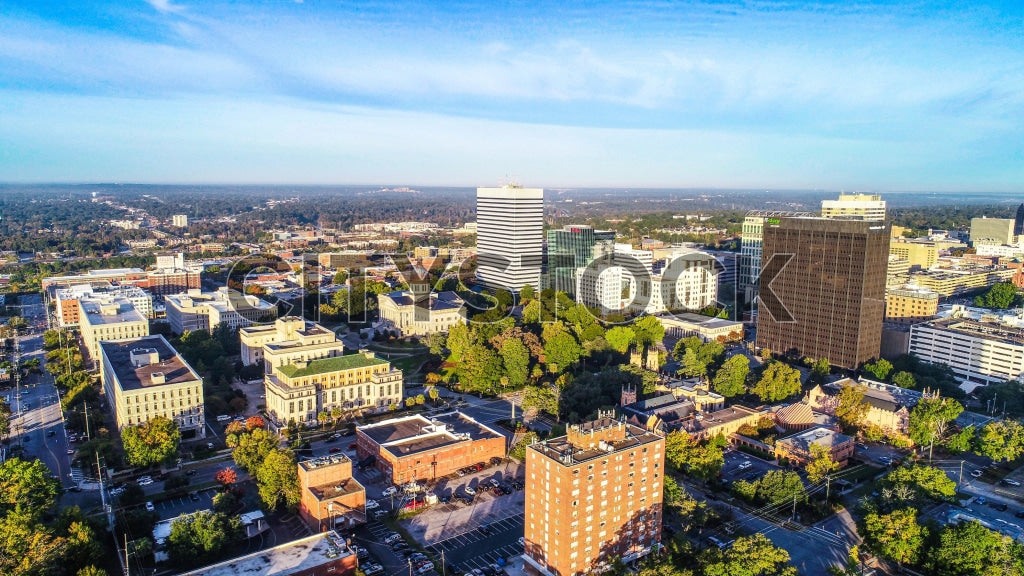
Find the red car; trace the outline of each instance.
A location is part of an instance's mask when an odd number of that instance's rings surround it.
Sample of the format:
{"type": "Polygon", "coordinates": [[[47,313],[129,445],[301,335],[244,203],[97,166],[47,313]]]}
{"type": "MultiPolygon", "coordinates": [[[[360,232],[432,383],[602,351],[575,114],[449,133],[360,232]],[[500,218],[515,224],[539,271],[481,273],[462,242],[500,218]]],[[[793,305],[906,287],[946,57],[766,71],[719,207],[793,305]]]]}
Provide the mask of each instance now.
{"type": "Polygon", "coordinates": [[[337,453],[341,451],[342,450],[338,447],[333,447],[328,451],[331,453],[337,453]]]}

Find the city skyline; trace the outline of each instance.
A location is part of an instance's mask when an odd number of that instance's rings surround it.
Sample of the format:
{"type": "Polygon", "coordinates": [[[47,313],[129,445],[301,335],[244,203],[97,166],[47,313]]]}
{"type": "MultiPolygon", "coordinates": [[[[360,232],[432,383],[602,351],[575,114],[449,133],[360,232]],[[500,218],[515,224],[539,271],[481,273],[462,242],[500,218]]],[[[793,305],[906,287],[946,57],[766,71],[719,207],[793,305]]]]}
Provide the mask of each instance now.
{"type": "Polygon", "coordinates": [[[238,5],[151,0],[82,6],[17,3],[0,14],[0,108],[0,182],[336,183],[497,184],[503,176],[538,186],[825,188],[868,190],[1015,190],[1024,183],[1017,159],[1024,141],[1017,119],[1024,82],[1020,69],[1019,6],[995,2],[962,7],[907,7],[879,1],[851,6],[830,3],[653,5],[608,3],[581,10],[554,5],[458,7],[411,3],[327,7],[310,2],[238,5]]]}

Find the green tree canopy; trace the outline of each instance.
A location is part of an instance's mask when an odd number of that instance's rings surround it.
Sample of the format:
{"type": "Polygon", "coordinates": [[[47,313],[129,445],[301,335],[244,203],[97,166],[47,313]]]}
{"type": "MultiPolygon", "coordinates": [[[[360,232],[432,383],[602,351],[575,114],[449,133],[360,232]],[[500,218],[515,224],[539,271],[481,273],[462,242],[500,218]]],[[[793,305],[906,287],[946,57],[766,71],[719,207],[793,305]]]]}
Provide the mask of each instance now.
{"type": "Polygon", "coordinates": [[[943,500],[952,501],[956,493],[956,483],[948,477],[944,471],[930,466],[916,465],[912,466],[900,466],[891,471],[882,481],[882,494],[895,502],[894,507],[901,507],[909,504],[917,506],[932,501],[943,500]]]}
{"type": "Polygon", "coordinates": [[[823,383],[829,375],[831,370],[831,366],[827,358],[823,357],[813,362],[811,374],[811,378],[814,382],[823,383]]]}
{"type": "Polygon", "coordinates": [[[872,362],[866,362],[862,367],[863,371],[871,375],[878,380],[885,380],[893,369],[893,364],[886,359],[882,358],[872,362]]]}
{"type": "Polygon", "coordinates": [[[763,502],[775,504],[786,502],[791,502],[795,499],[804,502],[807,498],[807,492],[798,473],[792,471],[776,470],[771,470],[755,482],[757,499],[763,502]]]}
{"type": "Polygon", "coordinates": [[[744,354],[737,354],[727,359],[717,371],[712,381],[712,387],[714,391],[727,398],[744,393],[746,389],[746,380],[750,371],[749,364],[749,360],[744,354]]]}
{"type": "Polygon", "coordinates": [[[945,576],[972,576],[976,575],[1013,576],[1024,574],[1024,547],[1010,538],[983,526],[978,521],[972,521],[946,525],[939,534],[938,541],[927,554],[925,564],[933,574],[945,576]]]}
{"type": "Polygon", "coordinates": [[[997,461],[1003,460],[1008,462],[1017,459],[1024,451],[1024,426],[1014,420],[999,420],[990,422],[980,429],[977,438],[977,453],[997,461]]]}
{"type": "Polygon", "coordinates": [[[544,343],[544,350],[546,362],[549,366],[553,365],[557,366],[559,371],[565,370],[576,364],[583,354],[583,350],[576,338],[560,321],[544,325],[541,338],[544,343]]]}
{"type": "Polygon", "coordinates": [[[724,464],[724,458],[723,449],[726,441],[720,436],[715,437],[703,443],[699,442],[684,431],[672,431],[666,438],[666,461],[672,463],[675,467],[703,480],[708,481],[716,477],[724,464]]]}
{"type": "Polygon", "coordinates": [[[945,436],[947,425],[954,420],[963,412],[964,408],[960,403],[955,400],[948,398],[929,397],[921,399],[911,411],[909,417],[909,435],[912,440],[919,445],[926,446],[936,442],[940,443],[945,436]]]}
{"type": "Polygon", "coordinates": [[[614,350],[620,353],[626,353],[635,340],[636,336],[634,330],[628,326],[614,326],[605,333],[605,338],[614,350]]]}
{"type": "Polygon", "coordinates": [[[261,499],[266,506],[272,510],[283,504],[289,509],[295,509],[299,502],[300,496],[295,456],[290,450],[274,449],[264,459],[256,471],[256,478],[261,499]]]}
{"type": "Polygon", "coordinates": [[[810,451],[811,458],[805,467],[808,479],[812,483],[816,484],[822,482],[834,472],[839,469],[839,465],[836,461],[832,459],[831,451],[827,448],[818,444],[810,444],[810,451]]]}
{"type": "Polygon", "coordinates": [[[917,510],[913,508],[902,508],[889,514],[881,515],[872,512],[865,516],[863,536],[869,547],[882,557],[895,561],[899,565],[916,563],[927,536],[927,530],[917,522],[917,510]]]}
{"type": "Polygon", "coordinates": [[[168,551],[174,565],[185,566],[203,565],[219,559],[222,553],[236,541],[240,539],[243,532],[240,520],[235,517],[203,510],[191,515],[181,516],[172,522],[168,542],[168,551]]]}
{"type": "Polygon", "coordinates": [[[994,309],[1005,309],[1020,305],[1021,298],[1015,284],[1008,282],[1001,282],[992,286],[985,294],[975,297],[974,304],[979,307],[994,309]]]}
{"type": "Polygon", "coordinates": [[[790,557],[787,551],[777,547],[763,534],[756,533],[750,536],[744,536],[736,539],[732,546],[723,551],[714,548],[707,550],[701,559],[704,564],[703,571],[704,576],[796,576],[797,572],[795,567],[789,565],[790,557]]]}
{"type": "Polygon", "coordinates": [[[800,372],[781,362],[773,361],[768,363],[760,379],[752,390],[763,402],[777,402],[800,392],[801,388],[800,372]]]}
{"type": "Polygon", "coordinates": [[[5,513],[20,511],[32,519],[37,519],[46,511],[55,505],[59,485],[58,481],[52,478],[52,473],[41,460],[25,460],[15,457],[0,464],[0,512],[5,513]]]}
{"type": "Polygon", "coordinates": [[[141,425],[125,427],[122,431],[122,439],[128,463],[134,466],[146,466],[157,463],[173,461],[177,454],[180,438],[180,430],[174,421],[162,416],[156,416],[141,425]]]}
{"type": "Polygon", "coordinates": [[[839,419],[844,429],[849,430],[858,427],[871,406],[864,400],[866,388],[867,387],[859,384],[849,384],[842,387],[838,395],[835,412],[836,417],[839,419]]]}
{"type": "Polygon", "coordinates": [[[249,431],[227,436],[227,445],[234,448],[232,455],[237,465],[246,470],[251,474],[255,473],[259,465],[271,451],[277,448],[279,444],[278,438],[271,432],[258,428],[249,431]]]}
{"type": "Polygon", "coordinates": [[[526,346],[522,341],[510,338],[508,338],[502,341],[498,350],[501,357],[502,365],[510,385],[517,389],[522,386],[527,382],[529,375],[530,357],[530,353],[526,346]]]}
{"type": "Polygon", "coordinates": [[[664,327],[658,318],[653,316],[643,316],[635,321],[632,327],[635,334],[635,341],[640,348],[644,348],[652,344],[662,341],[665,332],[664,327]]]}

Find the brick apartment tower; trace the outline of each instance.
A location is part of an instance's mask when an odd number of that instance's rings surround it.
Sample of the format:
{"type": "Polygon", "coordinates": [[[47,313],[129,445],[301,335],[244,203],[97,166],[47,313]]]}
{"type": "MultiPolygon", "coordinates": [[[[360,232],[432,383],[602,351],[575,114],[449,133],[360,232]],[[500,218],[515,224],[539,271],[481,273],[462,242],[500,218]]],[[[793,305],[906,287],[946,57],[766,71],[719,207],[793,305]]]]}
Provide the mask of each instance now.
{"type": "Polygon", "coordinates": [[[628,562],[652,552],[660,543],[661,530],[665,439],[660,435],[615,419],[613,412],[599,414],[599,419],[569,428],[567,435],[531,445],[526,454],[525,552],[524,557],[527,573],[548,576],[572,576],[592,573],[616,557],[628,562]]]}
{"type": "Polygon", "coordinates": [[[764,227],[756,345],[778,354],[786,354],[797,358],[828,359],[832,366],[855,370],[861,363],[879,357],[891,226],[886,222],[816,218],[783,218],[767,220],[764,227]]]}

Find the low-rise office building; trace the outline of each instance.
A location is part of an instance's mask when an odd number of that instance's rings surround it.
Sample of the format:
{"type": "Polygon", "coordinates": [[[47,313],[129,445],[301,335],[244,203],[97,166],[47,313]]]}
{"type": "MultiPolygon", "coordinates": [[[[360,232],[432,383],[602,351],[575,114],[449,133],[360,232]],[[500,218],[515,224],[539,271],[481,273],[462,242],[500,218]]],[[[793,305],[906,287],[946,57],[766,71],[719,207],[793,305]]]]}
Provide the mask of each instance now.
{"type": "Polygon", "coordinates": [[[99,356],[98,342],[109,340],[119,340],[131,338],[138,338],[149,335],[149,320],[137,311],[129,299],[116,296],[103,296],[99,297],[83,297],[79,299],[79,327],[83,342],[90,358],[98,362],[99,356]]]}
{"type": "Polygon", "coordinates": [[[853,437],[842,434],[830,428],[818,426],[778,440],[775,444],[776,458],[790,460],[800,466],[804,466],[813,459],[811,447],[815,445],[826,449],[832,460],[841,466],[845,466],[854,452],[855,442],[853,437]]]}
{"type": "Polygon", "coordinates": [[[887,289],[886,293],[885,320],[892,323],[908,325],[924,321],[933,318],[938,312],[939,293],[933,291],[912,286],[903,286],[905,287],[887,289]]]}
{"type": "Polygon", "coordinates": [[[403,377],[401,371],[392,368],[389,361],[379,358],[371,352],[362,351],[356,354],[308,360],[298,360],[286,365],[273,366],[265,378],[266,410],[276,428],[292,422],[316,425],[319,412],[330,412],[336,407],[349,414],[367,412],[383,412],[403,400],[403,377]]]}
{"type": "Polygon", "coordinates": [[[246,295],[227,288],[222,288],[215,292],[202,292],[198,290],[165,296],[166,316],[173,333],[178,334],[199,330],[209,331],[223,323],[233,330],[258,322],[270,322],[277,318],[277,306],[250,295],[246,295]]]}
{"type": "Polygon", "coordinates": [[[679,339],[691,336],[697,336],[706,342],[715,341],[722,342],[738,340],[742,339],[744,331],[742,322],[735,321],[688,312],[672,314],[663,314],[656,317],[665,329],[665,337],[679,339]]]}
{"type": "Polygon", "coordinates": [[[105,282],[103,283],[81,284],[72,286],[68,288],[55,288],[49,301],[55,304],[57,324],[62,328],[73,328],[79,325],[81,308],[78,301],[83,298],[123,298],[129,301],[140,314],[147,319],[155,318],[152,295],[135,286],[115,286],[105,282]]]}
{"type": "Polygon", "coordinates": [[[995,266],[975,267],[967,269],[953,269],[931,270],[910,274],[910,281],[919,287],[936,292],[943,298],[959,295],[989,287],[998,283],[1011,281],[1015,271],[1007,268],[995,266]]]}
{"type": "Polygon", "coordinates": [[[156,416],[163,416],[176,422],[184,437],[194,436],[205,437],[204,400],[202,379],[161,334],[134,339],[100,342],[100,376],[105,396],[115,416],[118,428],[141,424],[156,416]]]}
{"type": "Polygon", "coordinates": [[[332,454],[327,456],[302,461],[297,464],[300,495],[299,514],[314,531],[320,532],[324,529],[350,529],[356,525],[366,522],[365,506],[366,500],[365,488],[352,476],[352,461],[344,454],[332,454]]]}
{"type": "Polygon", "coordinates": [[[397,329],[405,336],[425,336],[430,334],[447,332],[454,325],[466,322],[463,306],[464,302],[455,292],[447,291],[438,293],[434,292],[419,297],[410,291],[398,291],[378,295],[378,304],[382,329],[397,329]]]}
{"type": "Polygon", "coordinates": [[[319,533],[191,571],[180,574],[180,576],[301,576],[355,576],[358,565],[356,553],[342,536],[333,530],[319,533]]]}
{"type": "Polygon", "coordinates": [[[503,458],[506,453],[506,441],[503,435],[459,412],[452,412],[428,418],[418,415],[391,419],[357,428],[357,453],[360,459],[373,458],[378,469],[396,486],[419,480],[435,480],[470,465],[489,462],[491,458],[503,458]]]}

